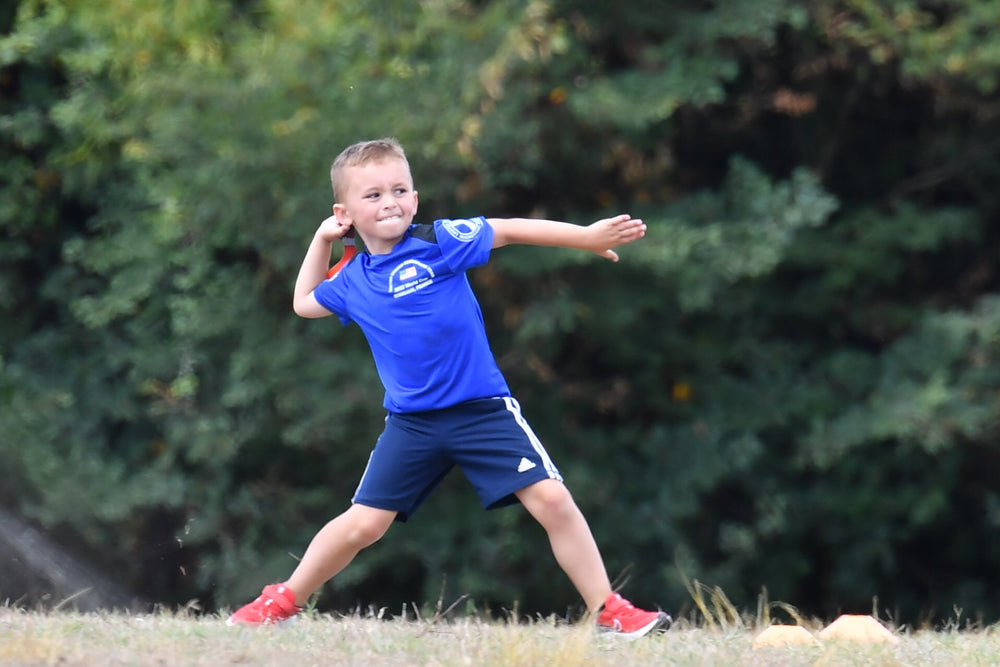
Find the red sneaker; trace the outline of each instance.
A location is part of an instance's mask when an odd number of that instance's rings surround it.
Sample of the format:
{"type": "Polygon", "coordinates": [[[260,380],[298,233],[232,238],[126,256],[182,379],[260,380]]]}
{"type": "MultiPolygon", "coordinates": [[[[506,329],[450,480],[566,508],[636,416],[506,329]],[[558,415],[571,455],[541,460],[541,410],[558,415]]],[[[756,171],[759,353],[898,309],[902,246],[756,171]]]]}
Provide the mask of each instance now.
{"type": "Polygon", "coordinates": [[[255,600],[239,609],[230,616],[225,623],[229,626],[240,625],[254,626],[276,624],[292,619],[302,609],[295,605],[295,597],[293,592],[282,584],[273,584],[265,587],[260,595],[255,600]]]}
{"type": "Polygon", "coordinates": [[[657,628],[667,629],[673,620],[669,615],[661,611],[648,611],[637,608],[617,593],[612,593],[607,598],[597,618],[597,626],[599,631],[613,633],[626,639],[632,640],[643,636],[657,628]]]}

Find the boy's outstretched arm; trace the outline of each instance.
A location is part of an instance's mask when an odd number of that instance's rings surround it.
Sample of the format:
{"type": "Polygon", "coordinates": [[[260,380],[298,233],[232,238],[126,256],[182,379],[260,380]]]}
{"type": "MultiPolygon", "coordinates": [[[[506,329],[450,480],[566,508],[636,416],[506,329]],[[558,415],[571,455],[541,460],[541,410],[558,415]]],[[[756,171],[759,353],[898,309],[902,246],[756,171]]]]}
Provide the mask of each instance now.
{"type": "Polygon", "coordinates": [[[571,248],[590,251],[613,261],[618,261],[618,256],[612,248],[635,241],[645,236],[646,226],[641,219],[633,219],[627,214],[621,214],[613,217],[602,219],[585,226],[565,222],[537,219],[515,218],[490,218],[486,220],[494,230],[493,248],[513,244],[522,244],[571,248]]]}

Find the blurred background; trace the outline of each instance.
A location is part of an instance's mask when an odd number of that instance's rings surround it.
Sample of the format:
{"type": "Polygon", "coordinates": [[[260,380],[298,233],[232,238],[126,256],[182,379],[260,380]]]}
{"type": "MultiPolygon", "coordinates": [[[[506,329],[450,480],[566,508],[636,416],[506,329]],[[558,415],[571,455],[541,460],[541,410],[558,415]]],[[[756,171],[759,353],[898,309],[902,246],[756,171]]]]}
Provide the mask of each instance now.
{"type": "MultiPolygon", "coordinates": [[[[25,606],[234,608],[291,571],[316,529],[346,508],[382,424],[381,389],[361,333],[331,320],[303,321],[291,312],[291,289],[309,238],[330,207],[329,163],[348,143],[391,134],[407,147],[425,221],[482,214],[542,216],[584,223],[623,211],[646,220],[649,234],[613,264],[585,253],[522,247],[499,250],[490,264],[471,273],[501,369],[591,523],[611,574],[636,603],[682,613],[693,608],[690,588],[709,587],[752,614],[762,600],[781,601],[812,617],[873,611],[905,623],[934,623],[960,615],[993,623],[1000,613],[1000,6],[996,0],[799,1],[405,0],[374,2],[322,0],[6,0],[0,10],[0,600],[25,606]]],[[[397,526],[321,592],[318,610],[425,607],[469,595],[466,607],[547,615],[579,612],[578,596],[552,559],[544,534],[520,507],[485,513],[468,483],[456,471],[408,524],[397,526]]]]}

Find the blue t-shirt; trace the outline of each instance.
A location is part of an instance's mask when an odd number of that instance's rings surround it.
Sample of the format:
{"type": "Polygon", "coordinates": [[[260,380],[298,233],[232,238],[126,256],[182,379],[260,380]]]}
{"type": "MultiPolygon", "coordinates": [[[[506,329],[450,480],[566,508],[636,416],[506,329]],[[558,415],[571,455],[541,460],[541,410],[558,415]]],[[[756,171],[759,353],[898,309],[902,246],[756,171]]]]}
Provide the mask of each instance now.
{"type": "Polygon", "coordinates": [[[378,372],[386,392],[383,404],[389,412],[406,413],[440,409],[475,399],[511,395],[488,344],[481,310],[466,276],[466,270],[487,263],[492,248],[493,230],[483,217],[456,220],[442,219],[430,225],[412,225],[403,239],[388,255],[361,253],[333,278],[323,282],[314,289],[316,301],[338,316],[343,324],[358,323],[369,343],[378,372]]]}

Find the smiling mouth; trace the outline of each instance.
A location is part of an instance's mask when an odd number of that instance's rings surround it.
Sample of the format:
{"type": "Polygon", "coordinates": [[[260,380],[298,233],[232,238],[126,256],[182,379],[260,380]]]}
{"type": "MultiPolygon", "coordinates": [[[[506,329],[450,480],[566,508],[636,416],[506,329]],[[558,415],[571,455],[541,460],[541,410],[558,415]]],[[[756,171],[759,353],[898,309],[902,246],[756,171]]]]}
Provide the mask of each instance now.
{"type": "Polygon", "coordinates": [[[384,218],[379,219],[376,221],[380,223],[389,222],[393,222],[401,220],[402,216],[398,215],[389,216],[384,218]]]}

